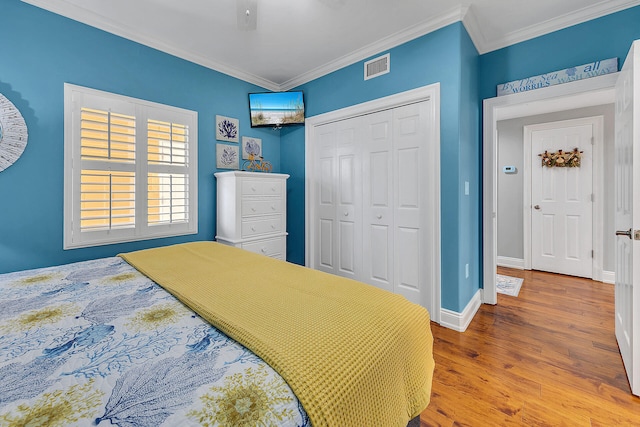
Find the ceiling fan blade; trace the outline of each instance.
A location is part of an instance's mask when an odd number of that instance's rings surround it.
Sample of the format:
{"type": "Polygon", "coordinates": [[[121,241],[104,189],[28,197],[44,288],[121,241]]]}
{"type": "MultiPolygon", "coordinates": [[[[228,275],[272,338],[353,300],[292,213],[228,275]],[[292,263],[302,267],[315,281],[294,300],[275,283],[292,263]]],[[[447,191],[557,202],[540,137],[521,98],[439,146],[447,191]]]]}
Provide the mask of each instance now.
{"type": "Polygon", "coordinates": [[[257,0],[237,0],[237,25],[239,30],[248,31],[252,30],[256,30],[257,26],[257,0]]]}

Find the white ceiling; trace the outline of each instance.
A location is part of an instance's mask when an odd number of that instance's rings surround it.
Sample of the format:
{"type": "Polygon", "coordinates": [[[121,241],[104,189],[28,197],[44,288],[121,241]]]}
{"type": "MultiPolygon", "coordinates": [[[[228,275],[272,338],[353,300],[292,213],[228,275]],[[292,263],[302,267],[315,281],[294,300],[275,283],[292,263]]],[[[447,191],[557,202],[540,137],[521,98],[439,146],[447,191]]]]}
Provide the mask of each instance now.
{"type": "Polygon", "coordinates": [[[639,4],[640,0],[316,0],[257,0],[257,29],[252,31],[238,30],[236,2],[248,0],[21,0],[31,4],[272,90],[286,90],[455,22],[462,20],[480,54],[484,53],[639,4]]]}

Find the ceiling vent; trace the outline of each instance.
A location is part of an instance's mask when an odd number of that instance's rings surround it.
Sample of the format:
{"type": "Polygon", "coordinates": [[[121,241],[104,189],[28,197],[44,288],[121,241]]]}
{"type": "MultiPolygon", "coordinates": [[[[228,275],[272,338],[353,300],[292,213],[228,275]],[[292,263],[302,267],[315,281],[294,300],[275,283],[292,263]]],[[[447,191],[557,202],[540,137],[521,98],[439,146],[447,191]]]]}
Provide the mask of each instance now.
{"type": "Polygon", "coordinates": [[[390,72],[390,54],[388,53],[384,55],[366,62],[365,61],[364,68],[364,81],[390,72]]]}

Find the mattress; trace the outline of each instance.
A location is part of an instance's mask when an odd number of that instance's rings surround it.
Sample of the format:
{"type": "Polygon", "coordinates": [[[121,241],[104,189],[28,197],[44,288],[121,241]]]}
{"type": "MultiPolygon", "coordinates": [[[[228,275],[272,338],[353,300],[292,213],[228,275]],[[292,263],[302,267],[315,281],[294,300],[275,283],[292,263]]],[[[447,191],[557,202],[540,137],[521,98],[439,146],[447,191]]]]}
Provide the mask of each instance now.
{"type": "Polygon", "coordinates": [[[118,256],[54,267],[0,275],[0,425],[85,426],[89,425],[148,426],[185,426],[208,425],[235,426],[254,425],[309,426],[309,419],[298,400],[282,377],[256,355],[206,322],[155,283],[140,273],[118,256]]]}

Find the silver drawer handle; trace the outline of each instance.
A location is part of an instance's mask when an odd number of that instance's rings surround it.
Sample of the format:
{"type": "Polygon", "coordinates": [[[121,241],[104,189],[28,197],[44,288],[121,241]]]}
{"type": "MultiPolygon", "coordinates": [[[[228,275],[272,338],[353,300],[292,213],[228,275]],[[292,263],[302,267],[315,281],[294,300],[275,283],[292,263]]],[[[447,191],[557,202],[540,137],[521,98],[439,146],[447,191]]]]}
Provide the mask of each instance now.
{"type": "Polygon", "coordinates": [[[273,223],[271,226],[272,229],[275,229],[276,227],[273,223]]]}
{"type": "Polygon", "coordinates": [[[276,209],[275,205],[272,205],[271,208],[272,210],[276,210],[276,209]]]}
{"type": "Polygon", "coordinates": [[[266,248],[263,247],[261,250],[262,253],[266,253],[267,252],[266,248]]]}
{"type": "Polygon", "coordinates": [[[256,210],[256,208],[255,207],[251,207],[251,209],[254,213],[256,210]]]}
{"type": "Polygon", "coordinates": [[[252,231],[256,231],[255,227],[253,225],[251,228],[252,231]]]}
{"type": "Polygon", "coordinates": [[[350,214],[346,211],[345,210],[344,215],[345,217],[349,215],[350,214]]]}
{"type": "Polygon", "coordinates": [[[378,214],[377,217],[377,219],[382,219],[382,215],[380,214],[378,214]]]}

